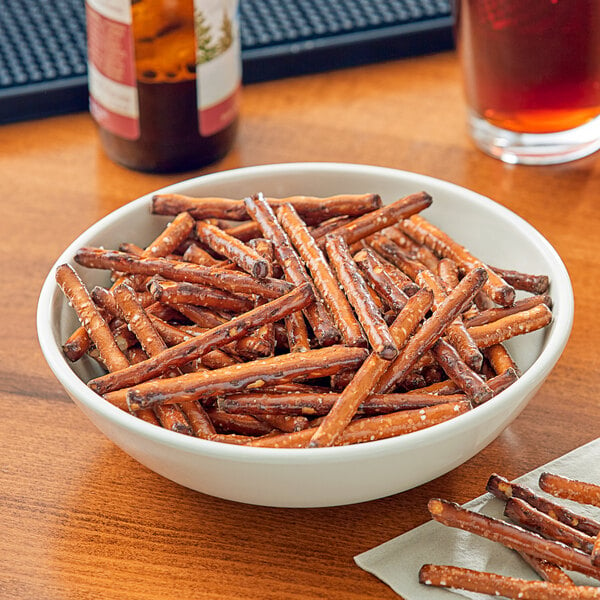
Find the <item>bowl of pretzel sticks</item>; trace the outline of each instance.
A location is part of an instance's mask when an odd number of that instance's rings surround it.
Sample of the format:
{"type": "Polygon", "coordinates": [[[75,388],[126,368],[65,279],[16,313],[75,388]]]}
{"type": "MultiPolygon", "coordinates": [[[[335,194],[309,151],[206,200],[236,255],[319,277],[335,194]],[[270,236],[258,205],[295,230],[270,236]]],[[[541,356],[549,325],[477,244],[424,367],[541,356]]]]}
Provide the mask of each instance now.
{"type": "Polygon", "coordinates": [[[426,176],[372,166],[329,163],[296,163],[243,168],[187,180],[130,202],[85,230],[58,258],[42,289],[38,310],[38,336],[47,362],[72,399],[102,432],[138,461],[163,476],[200,492],[247,503],[286,507],[314,507],[356,503],[395,494],[433,479],[466,461],[488,444],[519,414],[555,365],[567,343],[573,319],[573,294],[568,274],[557,252],[533,227],[502,206],[469,190],[426,176]]]}

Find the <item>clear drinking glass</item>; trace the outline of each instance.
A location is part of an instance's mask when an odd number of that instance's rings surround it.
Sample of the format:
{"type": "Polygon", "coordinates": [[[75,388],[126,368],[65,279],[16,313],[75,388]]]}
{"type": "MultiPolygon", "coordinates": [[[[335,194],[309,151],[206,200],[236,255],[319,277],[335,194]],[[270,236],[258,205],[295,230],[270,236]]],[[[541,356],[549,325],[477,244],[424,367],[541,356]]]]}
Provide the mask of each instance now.
{"type": "Polygon", "coordinates": [[[592,153],[600,148],[600,0],[455,0],[456,40],[461,62],[469,114],[469,128],[474,141],[483,151],[508,163],[540,165],[566,162],[592,153]]]}

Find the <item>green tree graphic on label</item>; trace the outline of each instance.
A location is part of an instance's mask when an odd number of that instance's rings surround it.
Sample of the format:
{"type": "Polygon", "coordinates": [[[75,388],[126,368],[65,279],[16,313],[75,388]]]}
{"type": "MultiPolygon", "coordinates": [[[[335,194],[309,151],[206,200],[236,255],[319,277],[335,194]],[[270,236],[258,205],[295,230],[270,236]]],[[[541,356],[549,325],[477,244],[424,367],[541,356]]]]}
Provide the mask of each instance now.
{"type": "Polygon", "coordinates": [[[205,16],[201,10],[195,10],[194,24],[196,41],[196,64],[202,64],[210,61],[230,48],[233,42],[233,25],[228,13],[225,9],[220,27],[219,36],[217,41],[214,40],[210,25],[207,21],[205,16]]]}

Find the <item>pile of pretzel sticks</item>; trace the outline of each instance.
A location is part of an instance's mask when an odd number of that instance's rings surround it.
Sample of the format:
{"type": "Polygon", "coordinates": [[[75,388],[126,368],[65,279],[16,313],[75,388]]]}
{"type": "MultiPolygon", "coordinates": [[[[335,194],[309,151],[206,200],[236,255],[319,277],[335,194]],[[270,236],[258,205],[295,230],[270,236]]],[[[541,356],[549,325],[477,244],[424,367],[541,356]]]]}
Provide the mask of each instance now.
{"type": "MultiPolygon", "coordinates": [[[[579,600],[600,598],[600,587],[577,585],[564,570],[576,572],[600,580],[600,522],[581,514],[536,493],[532,490],[509,481],[494,473],[488,481],[487,490],[505,502],[504,514],[511,522],[485,516],[444,500],[434,499],[429,502],[428,508],[433,518],[444,525],[464,530],[502,544],[518,553],[544,581],[532,581],[453,566],[428,564],[421,567],[419,581],[426,585],[460,589],[513,599],[532,600],[579,600]]],[[[553,496],[600,508],[600,485],[579,481],[550,473],[542,473],[539,479],[539,488],[553,496]]]]}
{"type": "Polygon", "coordinates": [[[323,197],[264,198],[260,193],[242,200],[162,194],[153,197],[152,212],[174,217],[161,234],[144,249],[124,240],[118,250],[84,247],[73,258],[80,266],[111,271],[111,287],[87,289],[71,265],[59,265],[55,277],[82,325],[63,345],[64,352],[73,362],[86,354],[99,362],[108,373],[87,382],[90,388],[118,407],[152,423],[182,433],[216,441],[257,446],[296,448],[354,444],[403,434],[444,422],[487,401],[518,379],[519,370],[503,344],[509,338],[545,327],[552,319],[548,277],[505,270],[485,264],[419,214],[433,202],[428,194],[420,191],[384,206],[377,193],[323,197]]]}

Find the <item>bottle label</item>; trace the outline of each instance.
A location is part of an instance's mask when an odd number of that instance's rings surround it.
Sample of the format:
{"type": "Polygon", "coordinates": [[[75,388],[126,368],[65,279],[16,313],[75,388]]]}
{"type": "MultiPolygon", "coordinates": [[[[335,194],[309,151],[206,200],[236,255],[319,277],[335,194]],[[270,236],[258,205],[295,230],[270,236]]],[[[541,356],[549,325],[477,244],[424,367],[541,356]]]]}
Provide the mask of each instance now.
{"type": "Polygon", "coordinates": [[[230,124],[237,117],[241,79],[241,51],[237,10],[238,0],[194,0],[194,17],[196,44],[198,120],[201,136],[213,135],[230,124]]]}
{"type": "MultiPolygon", "coordinates": [[[[125,139],[134,140],[140,137],[139,107],[131,6],[131,0],[86,0],[88,43],[88,82],[90,98],[90,112],[100,127],[125,139]]],[[[213,135],[228,126],[237,117],[241,82],[241,52],[238,13],[238,0],[194,0],[194,31],[196,42],[196,88],[199,132],[202,137],[213,135]]]]}
{"type": "Polygon", "coordinates": [[[136,139],[140,136],[138,94],[136,82],[131,8],[129,0],[87,0],[88,64],[88,83],[90,95],[90,111],[95,120],[102,128],[127,139],[136,139]]]}

